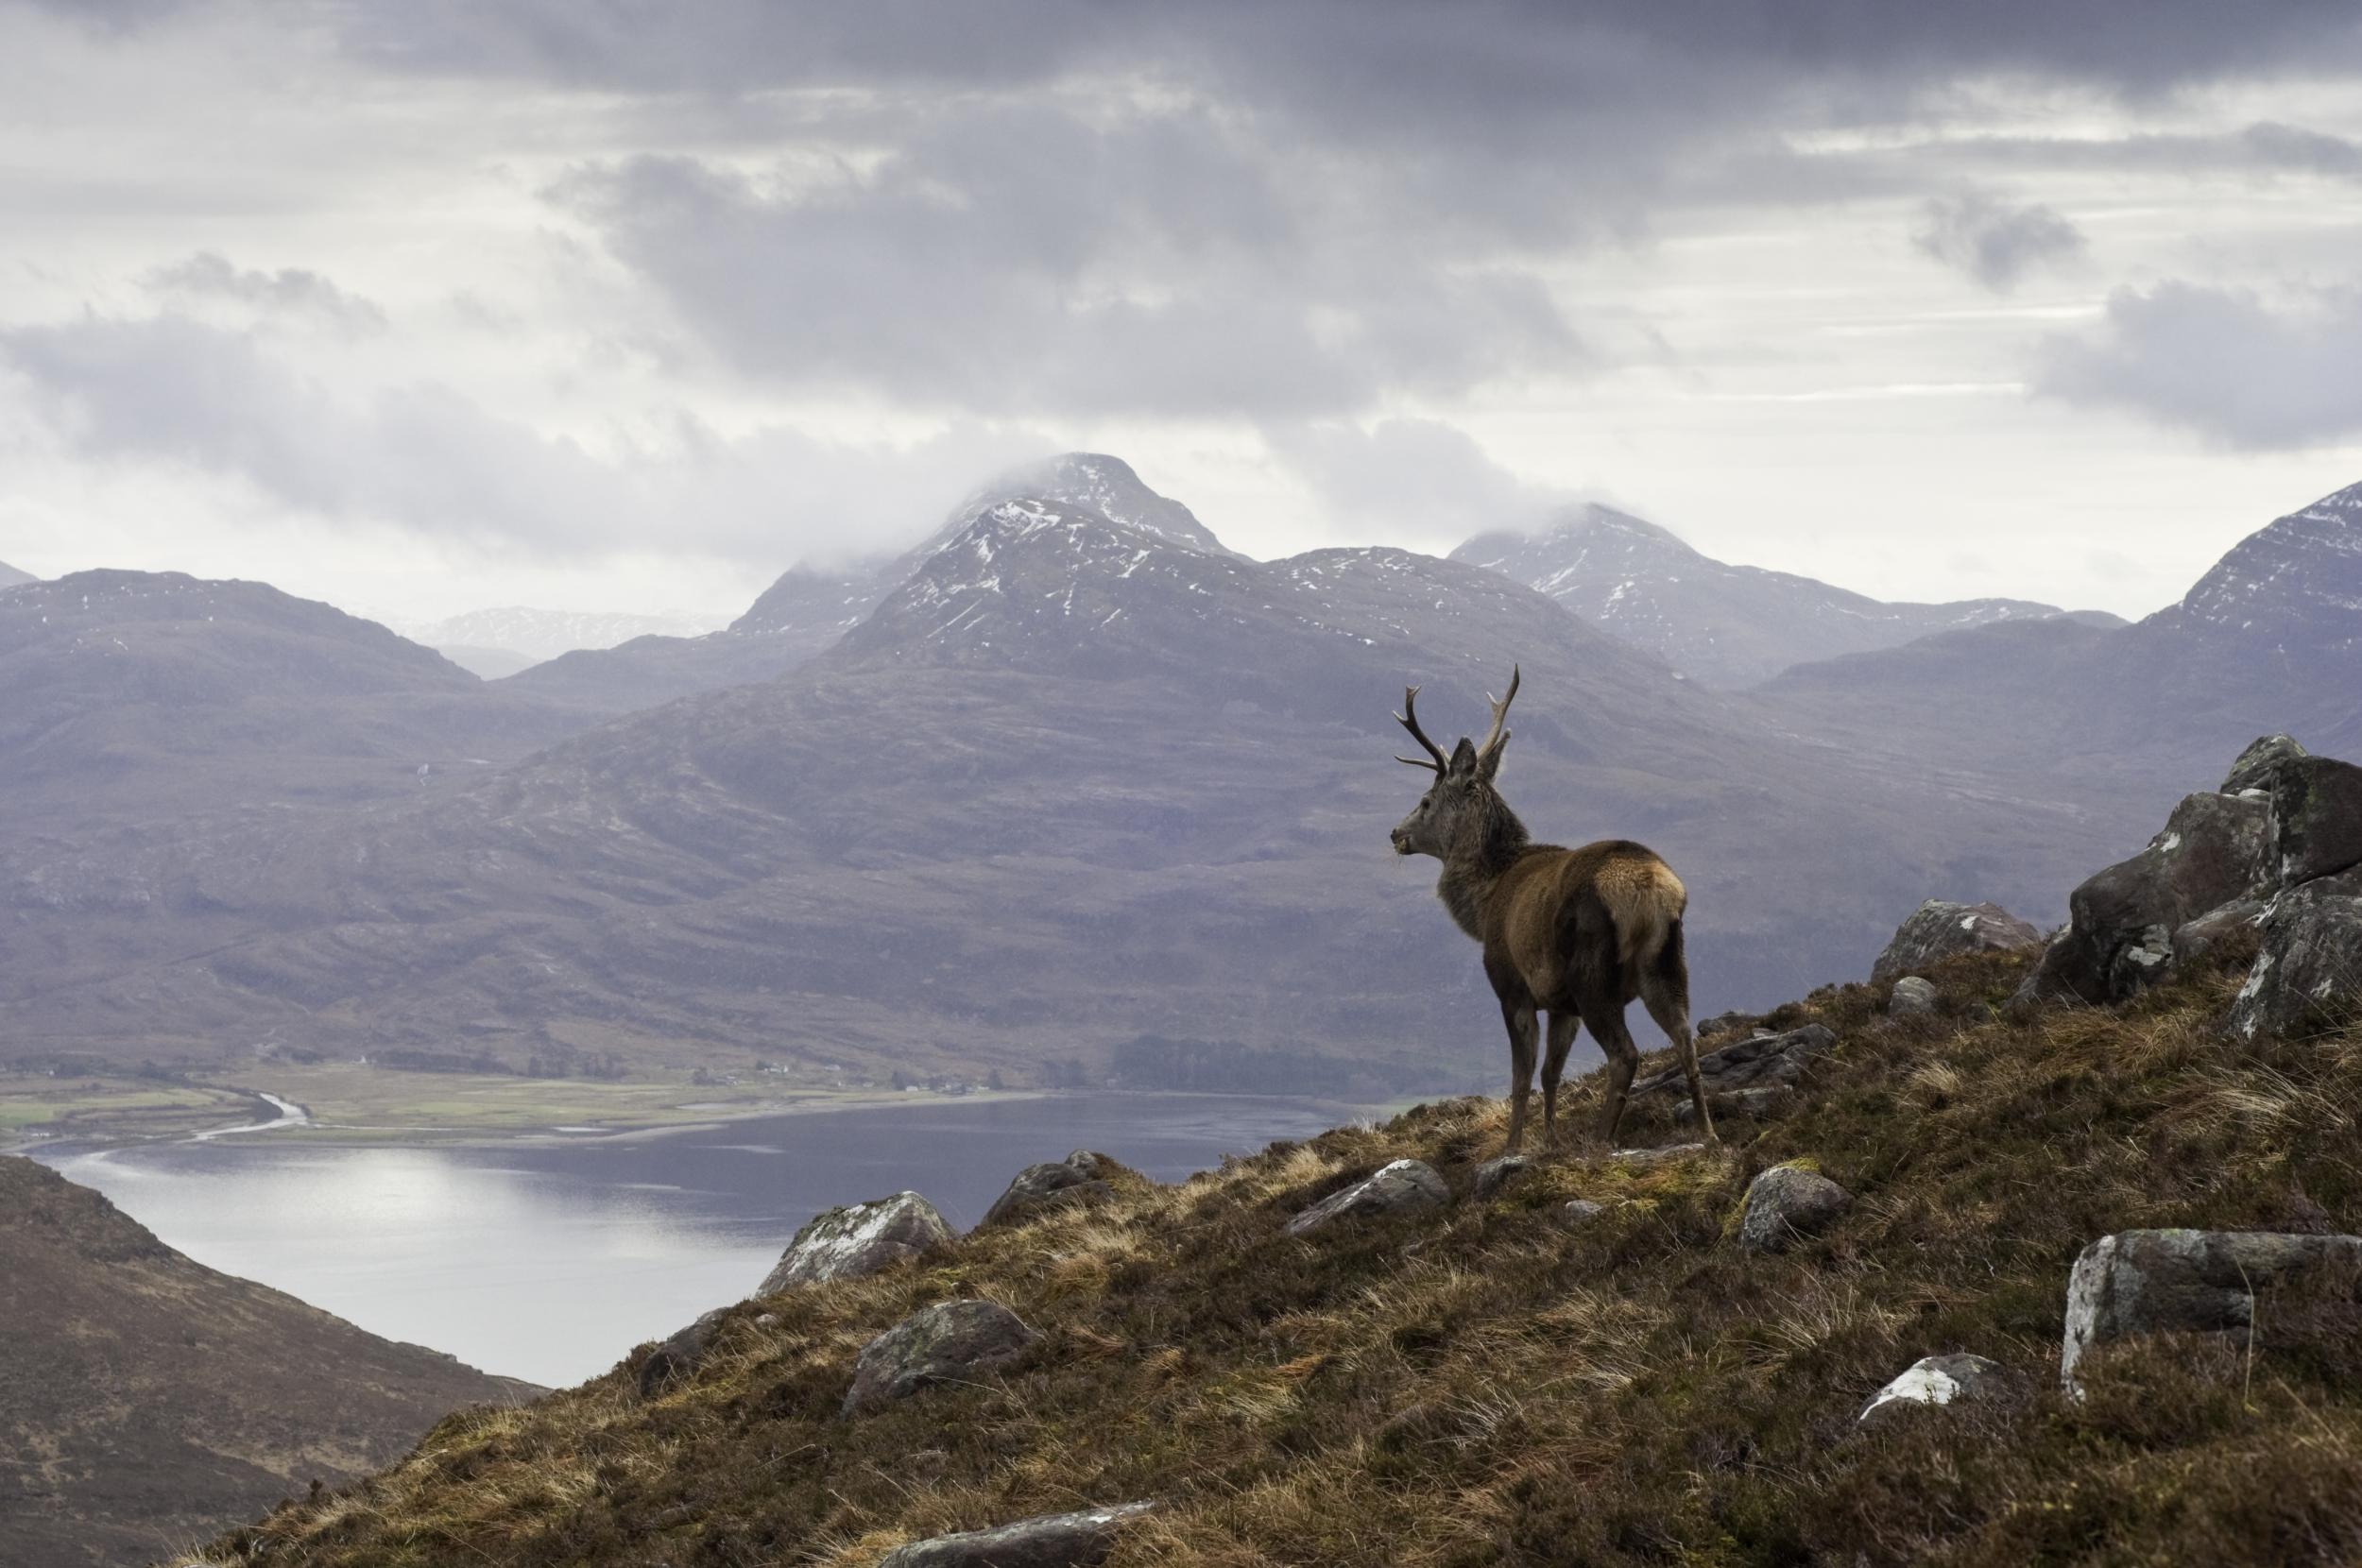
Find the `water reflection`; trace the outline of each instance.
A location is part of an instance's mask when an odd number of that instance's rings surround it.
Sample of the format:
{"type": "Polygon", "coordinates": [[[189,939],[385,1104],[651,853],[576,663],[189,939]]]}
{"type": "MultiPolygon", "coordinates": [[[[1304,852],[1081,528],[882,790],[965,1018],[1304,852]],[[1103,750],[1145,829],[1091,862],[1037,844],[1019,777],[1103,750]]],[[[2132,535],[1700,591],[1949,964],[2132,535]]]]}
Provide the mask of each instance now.
{"type": "Polygon", "coordinates": [[[325,1148],[267,1142],[194,1142],[46,1157],[71,1179],[97,1188],[167,1242],[212,1267],[279,1287],[383,1335],[444,1349],[479,1367],[552,1385],[573,1383],[608,1368],[635,1343],[668,1333],[708,1308],[742,1298],[763,1275],[792,1230],[819,1209],[911,1186],[931,1197],[957,1227],[972,1223],[1018,1167],[1084,1147],[1101,1149],[1161,1180],[1174,1180],[1237,1153],[1355,1119],[1355,1109],[1316,1101],[1173,1096],[1081,1096],[976,1104],[933,1103],[777,1117],[641,1141],[594,1140],[486,1149],[325,1148]]]}

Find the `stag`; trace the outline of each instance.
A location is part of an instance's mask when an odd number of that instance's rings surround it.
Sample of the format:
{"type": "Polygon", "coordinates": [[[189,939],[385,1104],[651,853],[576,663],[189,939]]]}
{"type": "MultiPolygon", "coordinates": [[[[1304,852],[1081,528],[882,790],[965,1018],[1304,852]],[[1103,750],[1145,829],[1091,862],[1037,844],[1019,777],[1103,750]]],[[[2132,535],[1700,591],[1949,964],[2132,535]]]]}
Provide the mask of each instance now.
{"type": "Polygon", "coordinates": [[[1484,970],[1498,998],[1511,1045],[1513,1103],[1506,1148],[1515,1152],[1522,1140],[1534,1065],[1539,1012],[1550,1014],[1542,1077],[1546,1146],[1556,1146],[1555,1105],[1563,1067],[1579,1027],[1586,1025],[1607,1059],[1607,1086],[1599,1133],[1612,1148],[1640,1055],[1624,1023],[1625,1009],[1636,997],[1676,1047],[1703,1136],[1716,1138],[1703,1089],[1690,1026],[1683,928],[1686,890],[1662,858],[1636,843],[1613,839],[1572,849],[1533,843],[1493,783],[1511,734],[1504,724],[1522,675],[1515,669],[1505,696],[1492,703],[1491,729],[1481,746],[1463,737],[1449,758],[1423,731],[1414,713],[1418,687],[1407,688],[1403,713],[1394,715],[1429,756],[1396,759],[1433,772],[1435,779],[1391,837],[1398,855],[1430,855],[1444,862],[1436,891],[1458,927],[1482,945],[1484,970]]]}

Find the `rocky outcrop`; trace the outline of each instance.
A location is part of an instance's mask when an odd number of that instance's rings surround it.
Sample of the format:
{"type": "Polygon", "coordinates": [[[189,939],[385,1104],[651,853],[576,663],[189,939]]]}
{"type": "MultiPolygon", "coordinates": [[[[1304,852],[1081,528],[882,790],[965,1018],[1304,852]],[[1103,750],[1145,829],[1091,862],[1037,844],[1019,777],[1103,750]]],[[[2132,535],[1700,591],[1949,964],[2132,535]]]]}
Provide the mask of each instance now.
{"type": "Polygon", "coordinates": [[[1519,1154],[1505,1154],[1484,1162],[1477,1167],[1472,1176],[1471,1198],[1477,1202],[1486,1201],[1524,1175],[1533,1166],[1532,1157],[1519,1154]]]}
{"type": "Polygon", "coordinates": [[[1871,982],[1882,983],[1950,958],[1987,951],[2016,951],[2039,946],[2044,939],[2040,930],[1992,903],[1970,905],[1930,899],[1905,920],[1872,966],[1871,982]]]}
{"type": "Polygon", "coordinates": [[[798,1286],[863,1276],[916,1255],[928,1248],[952,1239],[953,1232],[934,1206],[919,1194],[906,1190],[882,1199],[829,1209],[799,1229],[756,1293],[767,1296],[798,1286]]]}
{"type": "Polygon", "coordinates": [[[1111,1159],[1080,1150],[1063,1161],[1025,1167],[989,1208],[978,1227],[1020,1223],[1059,1208],[1102,1201],[1113,1195],[1112,1185],[1099,1174],[1103,1167],[1115,1165],[1111,1159]]]}
{"type": "Polygon", "coordinates": [[[2268,797],[2272,793],[2279,775],[2286,763],[2308,755],[2302,746],[2286,734],[2277,734],[2260,738],[2242,751],[2220,787],[2220,793],[2234,795],[2255,791],[2268,797]]]}
{"type": "Polygon", "coordinates": [[[989,1301],[967,1300],[937,1304],[921,1309],[868,1342],[859,1355],[853,1382],[841,1409],[848,1419],[867,1407],[906,1397],[942,1381],[970,1381],[1015,1359],[1041,1338],[1007,1308],[989,1301]]]}
{"type": "Polygon", "coordinates": [[[2273,776],[2271,806],[2277,824],[2277,875],[2281,887],[2293,887],[2362,865],[2362,767],[2329,758],[2306,757],[2285,761],[2273,776]]]}
{"type": "Polygon", "coordinates": [[[1027,1519],[995,1528],[933,1538],[899,1547],[879,1560],[878,1568],[1091,1568],[1108,1556],[1123,1525],[1154,1508],[1149,1502],[1135,1503],[1027,1519]]]}
{"type": "Polygon", "coordinates": [[[1861,1425],[1875,1426],[1909,1411],[1961,1403],[1980,1403],[2021,1391],[2019,1379],[1997,1362],[1971,1354],[1956,1354],[1924,1357],[1881,1389],[1857,1419],[1861,1425]]]}
{"type": "Polygon", "coordinates": [[[2131,1336],[2161,1332],[2251,1331],[2255,1324],[2257,1294],[2285,1288],[2302,1276],[2337,1274],[2332,1284],[2346,1290],[2362,1278],[2362,1236],[2166,1229],[2129,1231],[2104,1237],[2085,1249],[2073,1267],[2068,1285],[2061,1364],[2062,1385],[2076,1389],[2078,1365],[2095,1346],[2131,1336]]]}
{"type": "Polygon", "coordinates": [[[1309,1236],[1342,1220],[1374,1218],[1441,1206],[1449,1200],[1448,1187],[1431,1167],[1416,1159],[1399,1159],[1297,1214],[1286,1224],[1287,1235],[1309,1236]]]}
{"type": "MultiPolygon", "coordinates": [[[[1698,1063],[1702,1084],[1708,1097],[1728,1097],[1741,1090],[1798,1085],[1814,1061],[1834,1048],[1837,1036],[1823,1025],[1810,1023],[1786,1032],[1758,1034],[1701,1055],[1698,1063]]],[[[1659,1094],[1686,1096],[1686,1080],[1680,1067],[1676,1066],[1637,1079],[1629,1092],[1632,1099],[1659,1094]]]]}
{"type": "Polygon", "coordinates": [[[1908,975],[1895,981],[1889,998],[1888,1011],[1891,1016],[1910,1016],[1931,1014],[1936,1011],[1938,996],[1935,986],[1926,979],[1915,975],[1908,975]]]}
{"type": "Polygon", "coordinates": [[[2362,1014],[2362,869],[2309,882],[2282,893],[2260,920],[2261,948],[2231,1010],[2227,1025],[2240,1039],[2307,1034],[2341,1027],[2362,1014]]]}
{"type": "Polygon", "coordinates": [[[2186,922],[2175,930],[2169,943],[2173,963],[2178,965],[2193,964],[2217,953],[2239,933],[2256,927],[2268,906],[2261,899],[2247,897],[2226,904],[2186,922]]]}
{"type": "Polygon", "coordinates": [[[2272,863],[2273,807],[2257,795],[2209,793],[2188,795],[2173,811],[2166,826],[2141,853],[2089,878],[2070,895],[2070,925],[2049,947],[2019,995],[2031,1001],[2071,997],[2095,1004],[2121,1001],[2160,981],[2172,966],[2174,934],[2193,919],[2244,897],[2269,875],[2272,863]]]}
{"type": "Polygon", "coordinates": [[[690,1378],[704,1362],[717,1338],[727,1309],[719,1308],[707,1312],[662,1342],[641,1365],[636,1385],[642,1397],[654,1397],[676,1382],[690,1378]]]}
{"type": "Polygon", "coordinates": [[[1738,1230],[1739,1244],[1750,1251],[1766,1253],[1781,1251],[1793,1241],[1819,1233],[1852,1205],[1852,1195],[1836,1182],[1796,1166],[1781,1166],[1763,1171],[1750,1185],[1744,1197],[1738,1230]]]}

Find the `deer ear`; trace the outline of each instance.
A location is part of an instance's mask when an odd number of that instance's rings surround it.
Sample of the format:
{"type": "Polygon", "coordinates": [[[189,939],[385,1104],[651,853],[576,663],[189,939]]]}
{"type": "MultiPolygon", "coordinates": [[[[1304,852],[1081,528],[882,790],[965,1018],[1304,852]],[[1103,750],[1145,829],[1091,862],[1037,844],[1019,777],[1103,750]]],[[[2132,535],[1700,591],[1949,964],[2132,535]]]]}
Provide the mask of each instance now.
{"type": "Polygon", "coordinates": [[[1464,737],[1460,740],[1449,759],[1449,773],[1455,775],[1468,775],[1473,774],[1477,765],[1477,752],[1471,741],[1464,737]]]}

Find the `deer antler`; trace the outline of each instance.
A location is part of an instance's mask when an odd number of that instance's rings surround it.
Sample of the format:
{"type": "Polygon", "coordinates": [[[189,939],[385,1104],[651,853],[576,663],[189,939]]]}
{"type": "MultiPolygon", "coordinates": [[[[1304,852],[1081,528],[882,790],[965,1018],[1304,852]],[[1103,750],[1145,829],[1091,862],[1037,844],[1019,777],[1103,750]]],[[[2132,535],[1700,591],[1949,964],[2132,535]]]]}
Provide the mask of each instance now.
{"type": "Polygon", "coordinates": [[[1432,758],[1432,761],[1397,756],[1396,759],[1409,764],[1430,769],[1440,775],[1447,770],[1447,759],[1439,747],[1424,733],[1415,717],[1415,698],[1420,687],[1406,687],[1404,712],[1393,715],[1432,758]]]}
{"type": "Polygon", "coordinates": [[[1522,673],[1517,666],[1513,666],[1513,677],[1505,696],[1496,701],[1486,694],[1492,708],[1492,723],[1490,731],[1479,750],[1478,757],[1481,772],[1497,765],[1499,752],[1512,734],[1504,728],[1506,714],[1518,690],[1522,673]]]}

